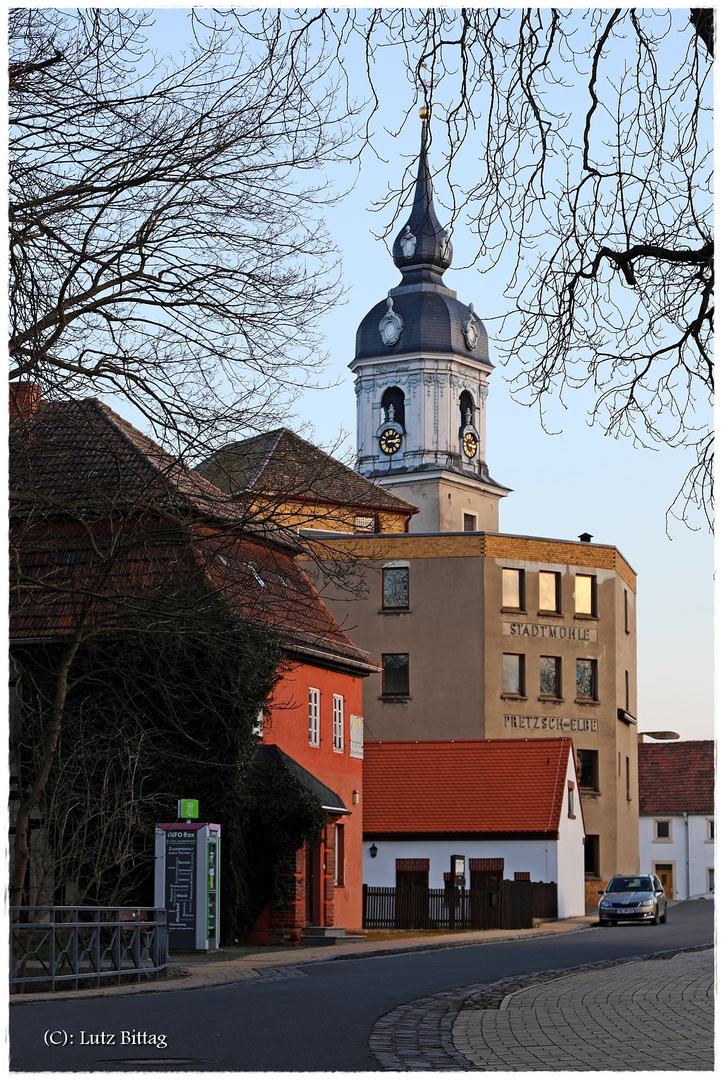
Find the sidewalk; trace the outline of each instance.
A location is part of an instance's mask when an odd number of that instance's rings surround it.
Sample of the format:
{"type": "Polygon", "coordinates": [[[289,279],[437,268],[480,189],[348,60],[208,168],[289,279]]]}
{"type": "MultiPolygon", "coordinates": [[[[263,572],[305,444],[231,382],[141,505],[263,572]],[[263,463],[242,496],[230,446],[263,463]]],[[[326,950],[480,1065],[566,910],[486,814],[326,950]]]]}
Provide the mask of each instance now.
{"type": "Polygon", "coordinates": [[[100,987],[87,990],[72,990],[10,996],[10,1004],[30,1004],[42,1001],[75,1000],[100,997],[186,990],[215,986],[256,978],[292,976],[298,968],[312,963],[433,949],[442,949],[546,936],[583,930],[597,922],[597,916],[582,916],[569,919],[542,921],[534,929],[514,930],[498,930],[409,934],[400,937],[398,932],[372,931],[373,940],[325,946],[267,947],[224,949],[206,953],[171,953],[167,978],[156,982],[100,987]]]}
{"type": "Polygon", "coordinates": [[[474,1069],[488,1071],[560,1071],[657,1070],[712,1071],[714,1067],[714,963],[712,949],[625,963],[596,973],[594,978],[583,972],[509,994],[497,1010],[475,1008],[473,1002],[459,1012],[451,1033],[454,1047],[474,1069]]]}

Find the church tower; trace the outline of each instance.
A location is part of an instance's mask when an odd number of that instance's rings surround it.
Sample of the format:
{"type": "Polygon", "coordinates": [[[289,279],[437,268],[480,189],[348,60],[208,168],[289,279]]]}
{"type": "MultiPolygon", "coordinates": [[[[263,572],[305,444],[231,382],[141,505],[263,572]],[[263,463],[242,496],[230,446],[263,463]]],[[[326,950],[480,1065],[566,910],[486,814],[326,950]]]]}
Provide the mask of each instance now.
{"type": "Polygon", "coordinates": [[[485,447],[487,381],[491,370],[487,333],[472,304],[464,305],[442,279],[452,262],[452,245],[435,212],[427,155],[427,110],[422,108],[422,139],[412,211],[393,244],[393,259],[403,278],[365,317],[357,330],[355,358],[350,367],[357,379],[357,470],[421,509],[410,524],[413,532],[499,531],[499,500],[510,491],[489,477],[485,447]]]}

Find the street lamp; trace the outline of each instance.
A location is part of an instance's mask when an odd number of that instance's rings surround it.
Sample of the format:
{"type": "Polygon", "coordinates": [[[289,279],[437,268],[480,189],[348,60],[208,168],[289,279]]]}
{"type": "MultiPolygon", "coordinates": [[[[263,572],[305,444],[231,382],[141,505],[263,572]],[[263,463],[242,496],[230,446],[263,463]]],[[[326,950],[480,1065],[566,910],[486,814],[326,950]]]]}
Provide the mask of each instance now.
{"type": "Polygon", "coordinates": [[[642,744],[644,736],[661,741],[670,741],[679,739],[680,735],[673,731],[650,731],[646,732],[638,732],[638,742],[642,744]]]}

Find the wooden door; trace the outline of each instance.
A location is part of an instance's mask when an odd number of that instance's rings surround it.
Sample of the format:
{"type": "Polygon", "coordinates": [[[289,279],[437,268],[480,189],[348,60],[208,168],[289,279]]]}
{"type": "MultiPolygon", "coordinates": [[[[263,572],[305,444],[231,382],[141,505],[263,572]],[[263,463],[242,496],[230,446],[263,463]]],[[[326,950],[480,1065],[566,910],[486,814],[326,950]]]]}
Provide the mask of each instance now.
{"type": "Polygon", "coordinates": [[[672,901],[674,898],[674,888],[673,865],[670,863],[654,863],[654,873],[659,877],[664,889],[667,900],[672,901]]]}
{"type": "Polygon", "coordinates": [[[307,842],[305,846],[305,925],[310,926],[322,926],[322,914],[321,901],[323,893],[321,849],[316,845],[311,845],[307,842]]]}

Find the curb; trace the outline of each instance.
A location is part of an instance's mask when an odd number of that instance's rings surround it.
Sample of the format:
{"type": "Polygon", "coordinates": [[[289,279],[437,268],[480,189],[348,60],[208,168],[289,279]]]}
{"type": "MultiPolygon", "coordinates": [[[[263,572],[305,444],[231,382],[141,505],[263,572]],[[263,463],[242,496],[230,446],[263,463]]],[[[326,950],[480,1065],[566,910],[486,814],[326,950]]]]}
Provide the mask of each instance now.
{"type": "Polygon", "coordinates": [[[492,939],[454,940],[434,941],[378,948],[365,948],[361,951],[340,953],[335,950],[333,955],[318,955],[319,947],[312,947],[308,950],[317,954],[306,959],[295,949],[293,955],[278,953],[244,969],[239,969],[237,965],[249,961],[224,961],[232,970],[224,978],[219,971],[216,977],[202,978],[203,969],[214,965],[214,960],[178,964],[176,977],[150,982],[125,984],[121,986],[103,986],[82,990],[71,990],[33,994],[11,995],[8,1002],[12,1005],[30,1005],[41,1002],[85,1000],[103,997],[129,996],[159,992],[180,992],[255,981],[269,976],[282,978],[279,969],[296,969],[314,964],[344,961],[417,952],[436,951],[574,933],[592,929],[596,924],[586,917],[586,921],[577,925],[555,929],[538,929],[492,939]]]}

